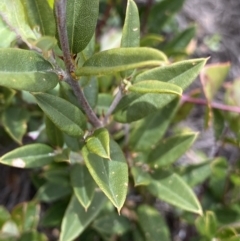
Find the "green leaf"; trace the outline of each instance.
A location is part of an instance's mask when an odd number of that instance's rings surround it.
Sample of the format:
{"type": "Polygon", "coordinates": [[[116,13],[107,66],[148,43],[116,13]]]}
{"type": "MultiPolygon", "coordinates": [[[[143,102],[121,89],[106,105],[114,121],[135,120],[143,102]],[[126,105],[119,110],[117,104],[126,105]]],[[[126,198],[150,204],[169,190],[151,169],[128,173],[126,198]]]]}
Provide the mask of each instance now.
{"type": "Polygon", "coordinates": [[[146,241],[160,241],[158,240],[165,241],[170,241],[170,233],[166,223],[162,216],[161,217],[159,212],[155,209],[154,208],[147,205],[142,205],[137,208],[138,221],[140,225],[140,226],[143,231],[145,238],[146,241]]]}
{"type": "Polygon", "coordinates": [[[168,53],[173,53],[174,51],[178,51],[185,50],[188,45],[190,42],[194,37],[196,33],[196,28],[195,26],[191,26],[189,27],[175,36],[173,40],[169,42],[164,46],[164,50],[168,53]]]}
{"type": "Polygon", "coordinates": [[[164,41],[164,39],[161,35],[155,34],[148,34],[144,36],[143,36],[140,41],[140,46],[144,47],[146,46],[150,47],[154,47],[158,45],[164,41]]]}
{"type": "Polygon", "coordinates": [[[63,135],[62,133],[56,125],[47,117],[45,118],[46,132],[47,136],[49,141],[52,146],[57,147],[62,147],[64,142],[63,139],[63,135]]]}
{"type": "Polygon", "coordinates": [[[215,237],[215,234],[217,230],[217,222],[215,214],[211,211],[207,211],[205,215],[197,218],[195,222],[196,227],[199,233],[204,236],[210,239],[210,240],[215,237]]]}
{"type": "Polygon", "coordinates": [[[172,174],[165,173],[160,171],[161,172],[157,171],[159,172],[156,172],[152,175],[153,179],[148,187],[147,187],[150,192],[155,196],[160,199],[180,208],[184,210],[199,214],[201,215],[202,213],[202,209],[200,204],[196,196],[189,186],[185,183],[181,177],[174,173],[172,174]]]}
{"type": "Polygon", "coordinates": [[[36,35],[31,29],[27,22],[26,16],[25,15],[23,6],[20,0],[10,0],[12,1],[5,0],[1,0],[0,5],[0,17],[5,21],[3,22],[7,22],[9,26],[13,29],[18,32],[18,34],[22,39],[25,43],[29,40],[36,40],[36,35]]]}
{"type": "Polygon", "coordinates": [[[151,178],[148,172],[144,171],[141,167],[136,166],[132,166],[134,167],[131,167],[131,173],[133,177],[134,181],[135,188],[137,186],[146,186],[150,184],[151,180],[151,178]]]}
{"type": "Polygon", "coordinates": [[[89,151],[101,157],[105,158],[110,159],[110,146],[109,148],[110,142],[110,138],[108,130],[104,128],[101,128],[94,131],[93,135],[89,136],[86,140],[86,145],[89,151]]]}
{"type": "Polygon", "coordinates": [[[62,222],[61,228],[60,241],[71,241],[73,240],[81,234],[89,224],[97,216],[99,212],[102,208],[106,201],[106,200],[105,196],[101,193],[96,192],[94,196],[94,198],[87,212],[86,211],[79,202],[77,198],[73,195],[66,211],[62,222]]]}
{"type": "Polygon", "coordinates": [[[230,64],[229,62],[227,63],[219,64],[215,64],[207,65],[203,70],[200,77],[201,77],[201,80],[203,87],[204,92],[207,99],[210,103],[212,101],[215,95],[219,89],[222,85],[224,81],[225,81],[230,69],[230,64]]]}
{"type": "Polygon", "coordinates": [[[101,116],[106,114],[113,100],[113,96],[110,94],[104,93],[100,93],[98,96],[98,100],[97,104],[96,109],[97,114],[101,116]]]}
{"type": "Polygon", "coordinates": [[[99,0],[78,0],[80,1],[72,0],[68,0],[67,3],[66,17],[67,19],[67,30],[70,48],[71,53],[76,54],[80,52],[87,46],[91,39],[94,33],[97,22],[99,9],[99,0]]]}
{"type": "Polygon", "coordinates": [[[47,35],[50,36],[54,36],[56,27],[55,24],[53,12],[48,3],[47,0],[21,0],[22,3],[25,10],[25,13],[28,19],[28,21],[32,29],[39,27],[40,31],[40,32],[43,36],[47,35]]]}
{"type": "Polygon", "coordinates": [[[29,144],[11,151],[4,155],[0,158],[0,163],[11,166],[21,168],[35,168],[44,166],[52,162],[53,162],[55,154],[54,155],[53,149],[48,146],[44,144],[29,144]]]}
{"type": "Polygon", "coordinates": [[[204,66],[207,60],[208,59],[191,59],[193,60],[188,60],[182,61],[166,66],[159,67],[149,70],[146,71],[136,76],[135,81],[135,82],[147,80],[151,79],[152,80],[157,80],[171,83],[179,86],[180,87],[184,90],[193,82],[204,66]]]}
{"type": "Polygon", "coordinates": [[[104,215],[99,215],[100,217],[93,222],[92,227],[97,230],[100,234],[105,235],[116,235],[121,236],[125,233],[130,229],[131,225],[129,221],[126,217],[117,215],[116,213],[108,213],[104,215]]]}
{"type": "Polygon", "coordinates": [[[42,226],[40,227],[60,227],[65,211],[69,202],[69,200],[68,199],[64,200],[58,200],[57,202],[50,206],[50,208],[46,211],[41,219],[40,225],[42,226]]]}
{"type": "Polygon", "coordinates": [[[127,6],[125,19],[123,29],[121,43],[121,47],[139,47],[140,41],[140,22],[139,17],[138,8],[136,4],[133,0],[128,0],[127,6]]]}
{"type": "Polygon", "coordinates": [[[114,119],[119,122],[125,123],[129,123],[143,118],[158,111],[165,106],[174,99],[176,98],[176,95],[172,94],[163,94],[159,95],[151,93],[145,94],[129,93],[131,94],[128,94],[123,97],[114,111],[114,119]]]}
{"type": "Polygon", "coordinates": [[[89,173],[89,172],[85,165],[82,165],[77,163],[71,167],[71,174],[70,172],[71,184],[72,186],[76,197],[80,203],[80,204],[85,208],[86,212],[91,203],[93,199],[94,195],[94,191],[96,186],[94,181],[89,173]]]}
{"type": "Polygon", "coordinates": [[[16,39],[16,34],[14,32],[10,31],[9,27],[6,24],[2,19],[0,16],[0,37],[1,35],[0,41],[1,39],[0,44],[0,48],[6,48],[10,47],[12,42],[16,39]]]}
{"type": "Polygon", "coordinates": [[[150,11],[147,25],[150,33],[160,33],[164,25],[171,20],[172,16],[176,13],[181,9],[183,4],[185,0],[181,0],[175,1],[164,0],[153,5],[153,6],[150,11]]]}
{"type": "Polygon", "coordinates": [[[180,171],[181,176],[186,183],[188,183],[189,186],[194,187],[199,184],[203,183],[205,180],[211,176],[211,170],[210,163],[211,162],[207,161],[200,164],[194,165],[190,165],[186,167],[183,167],[180,171]]]}
{"type": "Polygon", "coordinates": [[[67,196],[71,195],[72,192],[71,187],[70,185],[65,185],[65,183],[64,183],[46,182],[44,185],[39,188],[36,196],[37,200],[48,203],[55,201],[67,196]]]}
{"type": "Polygon", "coordinates": [[[9,220],[10,220],[11,216],[10,218],[10,213],[8,211],[4,206],[0,206],[0,231],[2,227],[3,225],[3,224],[9,220]]]}
{"type": "Polygon", "coordinates": [[[162,138],[166,131],[170,123],[178,108],[178,103],[179,103],[178,99],[175,99],[167,105],[155,113],[148,116],[142,120],[136,123],[134,123],[132,133],[131,131],[130,137],[129,144],[133,150],[140,151],[148,150],[154,145],[162,138]]]}
{"type": "Polygon", "coordinates": [[[25,50],[19,49],[0,49],[0,85],[6,87],[21,90],[36,92],[46,91],[52,89],[57,85],[58,81],[58,76],[54,72],[52,65],[47,61],[40,55],[32,51],[25,50]]]}
{"type": "Polygon", "coordinates": [[[24,109],[22,109],[18,107],[11,107],[7,109],[2,113],[2,123],[5,130],[11,137],[11,138],[19,144],[21,145],[22,143],[22,139],[27,130],[27,123],[29,116],[28,112],[24,109]]]}
{"type": "Polygon", "coordinates": [[[83,67],[78,68],[76,71],[76,76],[93,75],[107,75],[115,73],[132,69],[145,67],[152,66],[158,66],[166,62],[167,62],[167,57],[161,52],[155,49],[149,48],[142,48],[132,47],[130,48],[117,48],[104,51],[95,54],[84,63],[83,67]]]}
{"type": "Polygon", "coordinates": [[[48,241],[48,239],[44,234],[40,233],[35,230],[36,231],[27,232],[22,234],[20,238],[19,237],[18,241],[27,241],[31,240],[38,241],[48,241]]]}
{"type": "MultiPolygon", "coordinates": [[[[147,116],[157,111],[165,106],[172,100],[177,96],[168,94],[161,95],[157,95],[150,93],[142,95],[134,93],[131,93],[124,96],[119,103],[114,112],[114,117],[116,121],[124,123],[132,122],[138,120],[147,116]]],[[[138,75],[135,79],[135,83],[139,81],[152,80],[157,80],[171,83],[176,85],[180,87],[184,90],[190,85],[197,76],[200,71],[204,65],[207,59],[197,59],[193,60],[182,61],[178,63],[167,66],[164,66],[148,70],[138,75]]]]}
{"type": "Polygon", "coordinates": [[[150,165],[156,168],[162,167],[173,163],[179,159],[190,147],[193,144],[197,137],[197,133],[189,133],[185,134],[182,134],[171,137],[163,140],[159,143],[157,145],[151,152],[148,158],[148,161],[150,165]]]}
{"type": "MultiPolygon", "coordinates": [[[[94,77],[86,77],[84,78],[89,78],[89,80],[87,84],[83,86],[83,91],[85,96],[89,103],[92,108],[95,108],[96,104],[97,104],[99,88],[98,87],[98,80],[94,77]]],[[[83,77],[82,78],[83,80],[83,77]]]]}
{"type": "Polygon", "coordinates": [[[144,94],[148,93],[161,94],[169,93],[170,94],[175,94],[181,96],[182,92],[182,89],[176,85],[174,84],[163,82],[156,80],[148,80],[144,81],[138,82],[130,86],[128,89],[130,92],[134,92],[144,94]]]}
{"type": "Polygon", "coordinates": [[[40,205],[38,204],[34,201],[30,202],[26,202],[19,204],[16,206],[14,208],[11,213],[12,217],[12,219],[17,225],[20,232],[25,232],[33,230],[35,230],[37,227],[40,215],[40,205]]]}
{"type": "Polygon", "coordinates": [[[99,156],[93,153],[89,152],[86,146],[82,149],[82,154],[89,171],[95,181],[100,188],[106,195],[118,210],[120,213],[120,209],[121,209],[126,198],[128,183],[128,167],[124,156],[121,149],[117,143],[110,139],[110,159],[106,159],[99,156]]]}
{"type": "Polygon", "coordinates": [[[39,94],[34,94],[38,104],[43,111],[52,122],[62,131],[71,136],[73,136],[77,137],[82,136],[84,133],[83,127],[85,129],[86,121],[84,114],[80,111],[81,110],[69,102],[59,97],[44,93],[37,93],[39,94]]]}

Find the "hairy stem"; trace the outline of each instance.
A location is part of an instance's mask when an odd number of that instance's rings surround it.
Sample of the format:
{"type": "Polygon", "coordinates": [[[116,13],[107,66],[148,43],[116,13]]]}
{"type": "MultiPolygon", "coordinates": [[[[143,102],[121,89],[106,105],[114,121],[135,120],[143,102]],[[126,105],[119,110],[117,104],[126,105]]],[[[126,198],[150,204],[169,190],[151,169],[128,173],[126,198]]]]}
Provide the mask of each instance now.
{"type": "Polygon", "coordinates": [[[197,98],[193,98],[189,96],[185,95],[182,95],[181,101],[182,103],[189,102],[187,103],[192,103],[200,105],[208,105],[212,108],[221,110],[225,111],[232,112],[240,113],[240,107],[236,106],[231,106],[213,102],[209,104],[207,100],[197,98]]]}
{"type": "Polygon", "coordinates": [[[57,0],[55,4],[55,10],[57,21],[57,25],[60,43],[63,53],[63,58],[67,71],[66,81],[69,83],[72,88],[74,93],[77,98],[79,103],[83,109],[88,118],[90,122],[95,128],[99,128],[103,126],[101,122],[97,117],[95,113],[89,104],[83,92],[78,83],[74,78],[75,66],[72,59],[70,51],[68,38],[67,34],[66,19],[66,0],[57,0]]]}

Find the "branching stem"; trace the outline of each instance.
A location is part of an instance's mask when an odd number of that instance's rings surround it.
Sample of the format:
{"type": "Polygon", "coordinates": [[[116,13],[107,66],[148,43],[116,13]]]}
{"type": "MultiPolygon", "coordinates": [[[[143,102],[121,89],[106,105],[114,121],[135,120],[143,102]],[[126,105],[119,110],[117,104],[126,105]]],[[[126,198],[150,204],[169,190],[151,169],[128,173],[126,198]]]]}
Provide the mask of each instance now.
{"type": "MultiPolygon", "coordinates": [[[[210,102],[210,107],[221,110],[231,112],[240,113],[240,107],[236,106],[232,106],[226,105],[219,103],[212,102],[211,104],[210,102]]],[[[201,105],[209,105],[209,102],[208,104],[207,100],[197,98],[193,98],[189,96],[185,95],[183,95],[181,99],[182,103],[183,103],[187,102],[196,104],[201,105]]]]}
{"type": "Polygon", "coordinates": [[[69,45],[68,36],[67,37],[66,15],[66,0],[57,0],[55,4],[55,12],[56,14],[58,31],[60,43],[63,53],[63,57],[64,61],[67,71],[66,81],[69,83],[72,88],[74,93],[77,98],[79,103],[83,109],[88,118],[90,122],[95,128],[99,128],[103,126],[101,122],[98,118],[93,110],[89,104],[83,92],[78,83],[74,78],[75,66],[71,56],[69,45]]]}
{"type": "Polygon", "coordinates": [[[123,95],[122,84],[121,86],[120,84],[119,89],[113,101],[108,110],[106,114],[103,122],[105,126],[108,122],[108,120],[110,116],[113,112],[120,101],[122,99],[123,95]]]}

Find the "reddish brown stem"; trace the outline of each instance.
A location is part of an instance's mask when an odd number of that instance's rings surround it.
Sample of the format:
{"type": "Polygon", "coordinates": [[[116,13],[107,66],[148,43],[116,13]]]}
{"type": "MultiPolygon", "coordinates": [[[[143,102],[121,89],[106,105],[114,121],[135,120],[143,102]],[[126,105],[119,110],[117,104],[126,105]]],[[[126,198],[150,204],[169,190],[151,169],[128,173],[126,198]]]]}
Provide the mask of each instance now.
{"type": "Polygon", "coordinates": [[[189,96],[185,95],[182,95],[181,100],[182,103],[189,102],[187,103],[192,103],[200,105],[204,105],[208,106],[208,103],[212,108],[221,110],[225,111],[239,113],[240,115],[240,107],[236,106],[231,106],[213,102],[209,104],[207,100],[202,99],[198,98],[193,98],[189,96]]]}

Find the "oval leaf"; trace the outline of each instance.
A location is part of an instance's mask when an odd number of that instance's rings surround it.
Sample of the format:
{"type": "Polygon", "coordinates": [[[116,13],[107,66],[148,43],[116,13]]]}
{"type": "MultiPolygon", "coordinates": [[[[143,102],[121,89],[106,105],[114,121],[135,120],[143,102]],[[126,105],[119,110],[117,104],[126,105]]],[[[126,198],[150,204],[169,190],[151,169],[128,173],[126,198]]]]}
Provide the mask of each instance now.
{"type": "Polygon", "coordinates": [[[71,53],[76,54],[82,51],[87,45],[90,41],[95,31],[95,27],[96,27],[99,9],[99,0],[77,0],[79,1],[73,0],[68,0],[67,3],[66,15],[67,21],[67,30],[70,48],[71,53]]]}
{"type": "Polygon", "coordinates": [[[55,24],[53,12],[49,5],[48,1],[46,0],[21,0],[25,9],[25,12],[28,19],[28,21],[32,29],[36,28],[38,26],[42,35],[54,36],[56,27],[55,24]]]}
{"type": "Polygon", "coordinates": [[[128,89],[130,92],[134,92],[143,94],[148,93],[153,93],[157,94],[166,93],[175,94],[181,96],[182,92],[182,89],[176,85],[174,84],[163,82],[155,80],[146,80],[148,81],[144,81],[138,82],[130,86],[128,89]]]}
{"type": "Polygon", "coordinates": [[[65,213],[63,219],[61,227],[60,241],[71,241],[73,240],[81,234],[89,224],[98,214],[101,209],[106,202],[106,200],[105,196],[101,193],[95,193],[94,198],[87,212],[85,210],[79,202],[77,198],[73,195],[65,213]]]}
{"type": "Polygon", "coordinates": [[[167,58],[162,52],[155,49],[142,47],[142,48],[133,47],[131,48],[117,48],[104,51],[95,54],[84,63],[83,67],[76,69],[76,76],[93,75],[106,75],[137,68],[145,67],[150,66],[158,66],[163,63],[167,62],[167,58]]]}
{"type": "Polygon", "coordinates": [[[160,199],[180,208],[184,210],[188,211],[202,215],[202,208],[196,196],[190,187],[185,183],[181,177],[174,173],[172,174],[157,172],[155,172],[152,176],[153,178],[149,186],[147,186],[148,190],[155,196],[160,199]]]}
{"type": "Polygon", "coordinates": [[[146,241],[160,241],[158,240],[165,241],[170,241],[170,233],[167,225],[165,221],[158,211],[152,207],[151,207],[147,205],[142,205],[138,207],[137,211],[138,217],[138,221],[143,231],[146,241]]]}
{"type": "Polygon", "coordinates": [[[128,167],[124,156],[120,148],[117,143],[110,139],[110,159],[105,159],[93,153],[89,152],[86,146],[82,149],[82,153],[86,164],[90,173],[97,184],[115,206],[116,206],[119,212],[126,198],[128,183],[128,167]]]}
{"type": "Polygon", "coordinates": [[[96,186],[94,181],[89,173],[89,172],[85,165],[77,164],[76,164],[71,167],[70,179],[71,177],[71,184],[73,188],[75,196],[83,207],[84,207],[86,211],[90,205],[94,196],[95,185],[96,186]]]}
{"type": "Polygon", "coordinates": [[[52,148],[46,145],[42,144],[29,144],[31,145],[26,145],[22,147],[16,149],[4,155],[0,158],[0,163],[11,166],[21,168],[32,168],[41,167],[50,163],[54,160],[55,155],[52,148]]]}
{"type": "Polygon", "coordinates": [[[109,148],[110,143],[110,139],[108,130],[104,128],[100,128],[95,131],[94,134],[87,138],[86,143],[86,145],[89,151],[101,157],[110,159],[110,146],[109,148]]]}
{"type": "Polygon", "coordinates": [[[11,107],[7,109],[2,113],[2,123],[5,130],[12,138],[15,141],[21,145],[22,143],[22,139],[27,129],[27,123],[29,116],[28,112],[26,110],[16,107],[11,107]]]}
{"type": "Polygon", "coordinates": [[[159,95],[151,93],[144,94],[134,93],[129,93],[123,97],[116,108],[114,112],[114,117],[116,121],[124,123],[127,123],[139,120],[159,110],[164,107],[170,102],[177,97],[177,95],[171,94],[163,94],[159,95]]]}
{"type": "Polygon", "coordinates": [[[2,86],[19,90],[23,90],[35,92],[44,92],[48,90],[52,89],[56,86],[58,82],[58,78],[57,74],[53,73],[53,68],[51,64],[38,54],[32,51],[23,50],[19,49],[0,49],[0,85],[2,86]]]}
{"type": "Polygon", "coordinates": [[[134,165],[131,169],[131,171],[134,181],[135,186],[145,186],[150,184],[151,180],[151,178],[149,174],[148,173],[148,172],[143,171],[141,167],[135,166],[134,165]]]}
{"type": "Polygon", "coordinates": [[[142,120],[134,124],[130,137],[129,144],[133,150],[141,151],[146,150],[150,150],[163,136],[167,130],[168,127],[178,108],[178,105],[179,101],[177,100],[173,100],[172,102],[167,105],[157,112],[148,116],[142,120]]]}
{"type": "Polygon", "coordinates": [[[85,128],[86,122],[85,116],[83,114],[80,110],[80,109],[75,106],[69,102],[59,97],[44,93],[37,93],[39,94],[34,94],[35,97],[39,106],[52,122],[62,131],[71,136],[77,136],[75,137],[81,136],[85,133],[84,132],[82,128],[85,128]]]}
{"type": "Polygon", "coordinates": [[[139,47],[140,43],[140,23],[138,9],[136,3],[132,0],[128,0],[127,6],[126,15],[124,23],[123,31],[122,32],[121,47],[139,47]]]}
{"type": "Polygon", "coordinates": [[[189,134],[185,134],[177,135],[161,141],[151,152],[148,158],[148,161],[150,165],[155,167],[156,168],[172,164],[176,161],[189,149],[196,139],[198,134],[196,133],[187,133],[189,134]]]}
{"type": "Polygon", "coordinates": [[[183,89],[184,90],[193,82],[202,69],[206,63],[207,59],[191,59],[193,60],[188,60],[175,63],[168,66],[164,66],[148,70],[140,74],[135,78],[135,82],[147,80],[149,79],[162,81],[171,83],[177,85],[183,89]]]}

